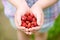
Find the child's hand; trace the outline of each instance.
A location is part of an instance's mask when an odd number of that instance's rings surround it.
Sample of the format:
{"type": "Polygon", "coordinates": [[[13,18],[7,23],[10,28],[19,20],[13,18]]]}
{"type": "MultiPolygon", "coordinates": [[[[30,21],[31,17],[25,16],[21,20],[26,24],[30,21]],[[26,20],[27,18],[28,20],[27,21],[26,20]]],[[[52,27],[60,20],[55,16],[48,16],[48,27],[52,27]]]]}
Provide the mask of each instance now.
{"type": "Polygon", "coordinates": [[[21,4],[21,7],[17,7],[16,13],[15,16],[15,23],[17,27],[17,29],[22,31],[28,35],[31,35],[32,33],[33,32],[29,31],[29,29],[19,25],[21,25],[21,16],[28,12],[30,12],[30,8],[26,5],[25,4],[21,4]]]}
{"type": "Polygon", "coordinates": [[[35,5],[31,8],[31,10],[37,19],[37,24],[40,25],[36,27],[32,27],[32,28],[28,30],[32,31],[36,31],[40,30],[40,29],[43,24],[44,18],[44,14],[42,8],[39,7],[35,5]]]}
{"type": "Polygon", "coordinates": [[[28,29],[24,27],[21,26],[21,16],[23,15],[27,12],[29,12],[29,7],[24,4],[21,4],[21,7],[17,8],[15,16],[15,23],[17,27],[17,29],[18,29],[26,33],[27,35],[28,33],[28,29]]]}

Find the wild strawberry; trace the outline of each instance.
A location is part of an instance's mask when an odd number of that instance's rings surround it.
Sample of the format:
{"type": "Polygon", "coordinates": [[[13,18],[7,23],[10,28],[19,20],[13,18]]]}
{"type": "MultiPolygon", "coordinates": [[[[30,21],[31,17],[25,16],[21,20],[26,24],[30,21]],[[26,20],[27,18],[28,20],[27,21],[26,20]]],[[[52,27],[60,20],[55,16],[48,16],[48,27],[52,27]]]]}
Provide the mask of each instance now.
{"type": "Polygon", "coordinates": [[[31,25],[31,27],[34,27],[34,25],[31,25]]]}
{"type": "Polygon", "coordinates": [[[26,23],[22,23],[22,26],[26,27],[26,23]]]}
{"type": "Polygon", "coordinates": [[[32,21],[35,22],[36,22],[36,18],[33,18],[32,21]]]}
{"type": "Polygon", "coordinates": [[[33,19],[34,16],[32,12],[30,15],[33,19]]]}
{"type": "Polygon", "coordinates": [[[34,26],[37,26],[37,22],[34,22],[34,26]]]}
{"type": "Polygon", "coordinates": [[[28,16],[27,20],[30,21],[32,21],[32,17],[30,16],[28,16]]]}
{"type": "Polygon", "coordinates": [[[27,25],[29,22],[30,21],[26,21],[27,25]]]}
{"type": "Polygon", "coordinates": [[[27,27],[27,28],[31,28],[31,23],[29,23],[27,27]]]}
{"type": "Polygon", "coordinates": [[[21,20],[25,21],[27,17],[26,16],[22,16],[21,20]]]}
{"type": "Polygon", "coordinates": [[[25,13],[27,14],[23,14],[25,15],[21,17],[21,22],[22,20],[21,26],[23,26],[27,28],[35,27],[38,26],[36,17],[31,13],[25,13]]]}
{"type": "Polygon", "coordinates": [[[26,13],[25,16],[29,16],[30,14],[31,13],[26,13]]]}

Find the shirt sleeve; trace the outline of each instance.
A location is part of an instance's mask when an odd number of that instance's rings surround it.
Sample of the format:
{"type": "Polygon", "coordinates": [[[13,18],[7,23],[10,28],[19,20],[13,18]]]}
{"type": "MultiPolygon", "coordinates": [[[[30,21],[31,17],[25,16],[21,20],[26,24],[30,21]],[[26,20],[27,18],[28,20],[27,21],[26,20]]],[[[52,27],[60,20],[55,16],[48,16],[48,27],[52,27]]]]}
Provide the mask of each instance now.
{"type": "Polygon", "coordinates": [[[13,17],[15,13],[16,9],[15,7],[6,0],[2,0],[2,3],[4,7],[4,13],[9,19],[9,17],[13,17]]]}

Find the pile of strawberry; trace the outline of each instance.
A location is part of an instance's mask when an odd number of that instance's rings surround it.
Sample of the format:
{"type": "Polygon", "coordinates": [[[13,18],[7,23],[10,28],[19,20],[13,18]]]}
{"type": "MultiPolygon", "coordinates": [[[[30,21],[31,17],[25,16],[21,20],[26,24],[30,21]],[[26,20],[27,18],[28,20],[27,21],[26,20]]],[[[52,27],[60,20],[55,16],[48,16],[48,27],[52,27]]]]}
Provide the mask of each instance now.
{"type": "Polygon", "coordinates": [[[30,13],[28,13],[24,14],[21,18],[21,26],[26,27],[24,28],[29,28],[38,26],[36,16],[35,18],[34,14],[30,13]]]}

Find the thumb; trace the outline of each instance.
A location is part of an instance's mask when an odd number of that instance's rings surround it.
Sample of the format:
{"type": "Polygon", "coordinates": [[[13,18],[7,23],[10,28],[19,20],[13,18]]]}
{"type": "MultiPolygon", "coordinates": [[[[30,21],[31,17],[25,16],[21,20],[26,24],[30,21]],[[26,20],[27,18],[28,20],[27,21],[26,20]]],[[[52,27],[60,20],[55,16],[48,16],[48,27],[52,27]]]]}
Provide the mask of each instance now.
{"type": "Polygon", "coordinates": [[[40,11],[40,13],[38,13],[36,19],[37,17],[37,23],[38,25],[42,25],[44,21],[44,16],[43,11],[40,11]]]}
{"type": "Polygon", "coordinates": [[[21,16],[19,17],[17,17],[18,23],[18,25],[21,25],[21,16]]]}
{"type": "Polygon", "coordinates": [[[37,24],[40,25],[41,23],[40,24],[41,19],[41,15],[39,14],[38,13],[36,19],[37,17],[37,24]]]}
{"type": "Polygon", "coordinates": [[[20,20],[19,17],[17,17],[16,13],[14,19],[16,20],[14,20],[17,27],[19,27],[20,24],[21,26],[21,19],[20,21],[21,17],[20,16],[20,20]]]}

